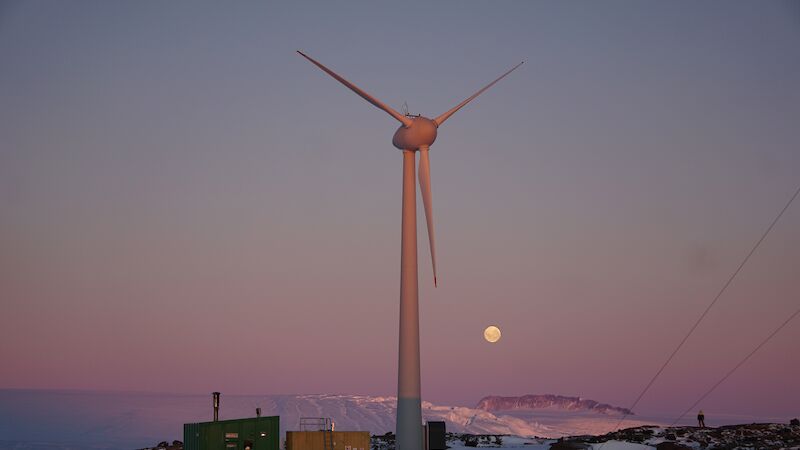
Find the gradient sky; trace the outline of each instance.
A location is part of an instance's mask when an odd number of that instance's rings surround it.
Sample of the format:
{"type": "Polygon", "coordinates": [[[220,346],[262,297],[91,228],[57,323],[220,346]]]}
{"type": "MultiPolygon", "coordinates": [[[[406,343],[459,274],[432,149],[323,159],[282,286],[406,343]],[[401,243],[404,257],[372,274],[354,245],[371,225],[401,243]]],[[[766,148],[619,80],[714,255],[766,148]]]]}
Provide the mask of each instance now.
{"type": "MultiPolygon", "coordinates": [[[[433,289],[428,260],[420,259],[423,399],[441,403],[472,405],[485,394],[563,393],[628,406],[800,184],[800,8],[797,2],[452,2],[415,3],[357,2],[1,2],[0,8],[0,388],[47,388],[240,393],[395,393],[399,267],[401,153],[390,145],[396,123],[293,52],[300,48],[398,110],[405,101],[412,113],[439,115],[522,59],[526,64],[451,118],[440,130],[431,158],[441,287],[433,289]],[[501,327],[504,339],[492,346],[482,340],[482,329],[491,323],[501,327]]],[[[794,204],[637,409],[644,413],[683,411],[798,307],[800,295],[800,204],[794,204]]],[[[800,403],[800,322],[793,322],[701,405],[708,411],[789,416],[800,403]]],[[[420,228],[420,256],[428,254],[424,228],[420,228]]]]}

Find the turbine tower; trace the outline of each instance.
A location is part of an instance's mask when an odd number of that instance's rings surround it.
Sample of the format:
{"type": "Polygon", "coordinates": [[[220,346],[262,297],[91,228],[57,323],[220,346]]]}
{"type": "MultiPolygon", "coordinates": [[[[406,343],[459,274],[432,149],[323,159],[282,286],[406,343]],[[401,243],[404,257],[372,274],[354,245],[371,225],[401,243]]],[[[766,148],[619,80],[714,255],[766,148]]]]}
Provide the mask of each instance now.
{"type": "Polygon", "coordinates": [[[438,285],[436,264],[430,174],[429,150],[436,138],[438,128],[454,113],[520,66],[521,62],[462,102],[434,119],[421,116],[410,116],[401,114],[302,52],[296,51],[302,56],[370,103],[393,117],[402,124],[394,134],[392,144],[403,152],[401,259],[398,382],[396,428],[396,450],[421,450],[423,446],[420,383],[420,365],[417,248],[416,225],[415,153],[420,152],[419,171],[419,182],[425,211],[432,264],[434,285],[438,285]]]}

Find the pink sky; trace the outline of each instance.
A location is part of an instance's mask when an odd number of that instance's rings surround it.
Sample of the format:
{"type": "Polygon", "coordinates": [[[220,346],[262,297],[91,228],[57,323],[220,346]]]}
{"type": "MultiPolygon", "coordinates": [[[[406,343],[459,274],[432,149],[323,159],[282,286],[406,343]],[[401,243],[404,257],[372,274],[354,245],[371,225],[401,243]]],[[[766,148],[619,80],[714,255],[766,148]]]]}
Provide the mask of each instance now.
{"type": "MultiPolygon", "coordinates": [[[[428,16],[365,3],[358,11],[266,5],[191,8],[180,4],[23,3],[0,11],[0,267],[0,388],[70,388],[205,393],[353,393],[393,395],[396,387],[401,155],[390,143],[394,122],[293,53],[300,47],[397,109],[407,100],[412,113],[439,114],[523,58],[529,62],[448,121],[431,153],[440,287],[433,290],[429,262],[420,260],[423,399],[470,406],[486,394],[562,393],[628,407],[800,183],[797,119],[800,115],[800,14],[783,3],[556,4],[428,5],[428,16]],[[503,339],[494,346],[482,341],[482,330],[491,323],[502,328],[503,339]]],[[[800,295],[800,205],[793,205],[639,407],[644,412],[682,411],[797,308],[800,295]]],[[[800,402],[799,323],[791,323],[705,402],[704,409],[767,415],[791,414],[800,402]]]]}

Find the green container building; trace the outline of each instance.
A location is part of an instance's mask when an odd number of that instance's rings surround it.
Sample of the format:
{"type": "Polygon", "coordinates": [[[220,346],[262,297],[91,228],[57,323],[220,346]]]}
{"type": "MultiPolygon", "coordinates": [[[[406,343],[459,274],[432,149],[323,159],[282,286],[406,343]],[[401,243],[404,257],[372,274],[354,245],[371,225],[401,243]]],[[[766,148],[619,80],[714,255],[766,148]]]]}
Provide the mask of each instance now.
{"type": "Polygon", "coordinates": [[[279,450],[280,435],[279,428],[279,416],[270,416],[266,417],[259,417],[196,423],[184,424],[184,450],[279,450]]]}

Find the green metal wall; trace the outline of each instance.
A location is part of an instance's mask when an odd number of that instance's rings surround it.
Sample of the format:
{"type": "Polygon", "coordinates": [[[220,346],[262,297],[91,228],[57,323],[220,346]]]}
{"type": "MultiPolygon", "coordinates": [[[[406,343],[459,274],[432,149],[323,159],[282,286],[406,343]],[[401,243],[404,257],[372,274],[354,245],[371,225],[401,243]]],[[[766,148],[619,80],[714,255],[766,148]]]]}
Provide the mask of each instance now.
{"type": "Polygon", "coordinates": [[[252,443],[251,450],[279,450],[279,416],[270,416],[268,417],[261,417],[198,423],[184,424],[184,450],[246,450],[246,443],[252,443]]]}

